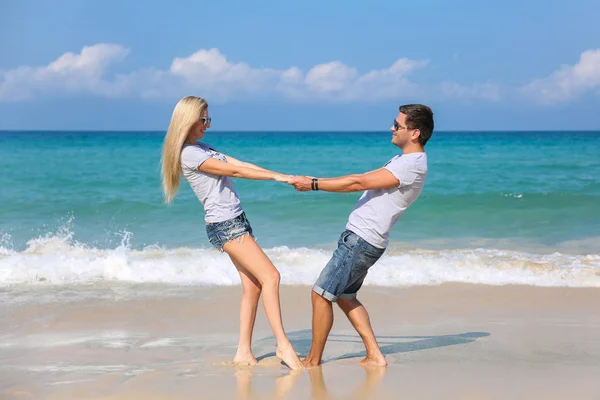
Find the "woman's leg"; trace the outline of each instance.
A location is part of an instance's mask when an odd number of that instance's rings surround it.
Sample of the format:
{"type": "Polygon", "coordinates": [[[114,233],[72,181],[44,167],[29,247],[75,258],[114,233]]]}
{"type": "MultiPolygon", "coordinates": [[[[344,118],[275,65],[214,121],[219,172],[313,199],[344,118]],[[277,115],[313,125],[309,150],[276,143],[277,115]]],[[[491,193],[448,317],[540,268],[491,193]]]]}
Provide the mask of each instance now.
{"type": "Polygon", "coordinates": [[[251,346],[253,329],[255,321],[257,308],[262,288],[259,282],[241,266],[233,262],[239,272],[243,289],[243,293],[240,306],[240,334],[238,348],[233,360],[235,362],[245,362],[251,365],[258,364],[252,352],[251,346]]]}
{"type": "Polygon", "coordinates": [[[262,288],[263,303],[266,314],[277,342],[277,349],[276,354],[280,358],[292,369],[303,369],[304,367],[299,359],[287,337],[283,328],[280,308],[279,293],[280,274],[270,260],[250,235],[246,235],[226,243],[222,248],[230,257],[233,263],[240,266],[257,280],[260,284],[262,288]]]}

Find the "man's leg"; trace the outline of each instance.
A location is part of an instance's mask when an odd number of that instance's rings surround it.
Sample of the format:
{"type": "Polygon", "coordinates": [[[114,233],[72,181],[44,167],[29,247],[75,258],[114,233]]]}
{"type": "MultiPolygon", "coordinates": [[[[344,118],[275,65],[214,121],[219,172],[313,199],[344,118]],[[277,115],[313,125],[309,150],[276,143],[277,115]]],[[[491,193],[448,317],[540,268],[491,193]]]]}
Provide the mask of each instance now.
{"type": "Polygon", "coordinates": [[[312,296],[312,305],[313,309],[312,324],[312,341],[311,348],[308,355],[303,361],[304,367],[309,367],[316,366],[320,364],[326,341],[332,327],[334,318],[333,315],[332,302],[326,299],[315,292],[311,290],[312,296]]]}
{"type": "Polygon", "coordinates": [[[387,363],[377,343],[370,321],[368,314],[364,306],[356,298],[348,299],[340,297],[337,302],[361,337],[365,345],[366,351],[366,358],[359,362],[359,365],[368,366],[366,365],[381,366],[386,366],[387,363]]]}
{"type": "Polygon", "coordinates": [[[357,245],[359,237],[346,229],[340,236],[337,247],[328,263],[321,272],[311,291],[313,312],[312,327],[312,343],[310,351],[304,362],[305,366],[315,366],[320,364],[326,341],[333,324],[333,313],[332,304],[348,285],[354,261],[355,261],[357,256],[355,252],[361,248],[357,245]]]}

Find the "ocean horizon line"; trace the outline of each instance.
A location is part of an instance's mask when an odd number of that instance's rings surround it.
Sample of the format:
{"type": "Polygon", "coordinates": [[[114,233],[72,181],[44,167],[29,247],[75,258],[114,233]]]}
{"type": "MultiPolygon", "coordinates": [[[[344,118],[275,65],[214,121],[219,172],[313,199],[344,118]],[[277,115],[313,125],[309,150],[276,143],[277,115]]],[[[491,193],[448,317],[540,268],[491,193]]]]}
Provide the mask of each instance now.
{"type": "MultiPolygon", "coordinates": [[[[54,132],[67,133],[166,133],[166,130],[154,129],[0,129],[0,134],[5,133],[50,133],[54,132]]],[[[600,133],[600,128],[596,129],[578,129],[574,130],[556,129],[517,129],[513,130],[491,129],[447,129],[435,130],[435,133],[533,133],[596,133],[600,133]]],[[[211,133],[388,133],[389,130],[327,130],[323,129],[307,130],[284,130],[286,129],[276,130],[271,129],[265,130],[211,130],[211,133]]]]}

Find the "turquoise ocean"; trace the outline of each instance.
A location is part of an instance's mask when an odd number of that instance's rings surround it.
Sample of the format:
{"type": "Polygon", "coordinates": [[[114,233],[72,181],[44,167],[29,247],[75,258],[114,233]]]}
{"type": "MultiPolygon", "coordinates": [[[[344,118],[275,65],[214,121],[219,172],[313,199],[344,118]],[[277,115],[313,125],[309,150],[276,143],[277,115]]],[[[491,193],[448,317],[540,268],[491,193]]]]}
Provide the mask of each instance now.
{"type": "MultiPolygon", "coordinates": [[[[436,285],[447,282],[465,282],[494,285],[507,284],[600,287],[600,132],[554,132],[435,132],[426,149],[429,155],[429,175],[422,194],[395,225],[386,254],[373,268],[364,284],[385,286],[436,285]]],[[[160,179],[160,154],[164,132],[34,132],[2,131],[0,141],[0,287],[16,287],[126,283],[161,283],[171,285],[237,285],[240,280],[228,257],[211,247],[205,234],[204,210],[184,179],[172,206],[163,204],[160,179]]],[[[283,284],[312,284],[329,258],[353,208],[361,193],[297,192],[290,186],[273,181],[233,180],[258,241],[281,272],[283,284]]],[[[205,140],[225,154],[283,173],[328,177],[369,171],[380,167],[401,151],[392,144],[390,132],[207,132],[205,140]]]]}

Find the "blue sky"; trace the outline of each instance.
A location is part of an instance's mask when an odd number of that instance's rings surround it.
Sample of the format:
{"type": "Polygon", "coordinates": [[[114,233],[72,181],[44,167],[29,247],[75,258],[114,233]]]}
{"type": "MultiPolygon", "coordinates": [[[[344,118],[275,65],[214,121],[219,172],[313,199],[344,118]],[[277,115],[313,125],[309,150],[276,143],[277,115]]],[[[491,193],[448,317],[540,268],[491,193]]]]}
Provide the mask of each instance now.
{"type": "Polygon", "coordinates": [[[176,100],[191,93],[208,99],[215,130],[387,130],[400,104],[418,102],[433,106],[438,130],[570,129],[600,129],[600,4],[597,0],[496,2],[427,0],[418,2],[386,1],[192,1],[59,1],[7,0],[0,7],[0,129],[120,129],[165,130],[176,100]]]}

